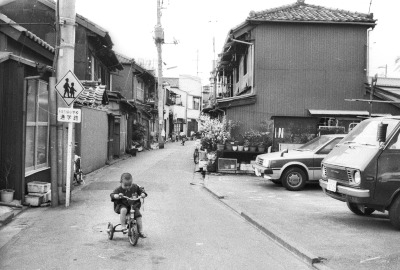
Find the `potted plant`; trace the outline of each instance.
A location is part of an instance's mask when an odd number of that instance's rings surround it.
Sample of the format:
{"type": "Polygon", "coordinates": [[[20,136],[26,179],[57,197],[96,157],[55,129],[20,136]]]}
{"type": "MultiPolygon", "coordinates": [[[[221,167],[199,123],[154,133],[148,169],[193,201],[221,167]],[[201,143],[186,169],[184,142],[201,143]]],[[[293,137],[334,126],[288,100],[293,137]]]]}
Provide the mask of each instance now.
{"type": "Polygon", "coordinates": [[[229,139],[227,140],[226,140],[225,144],[226,150],[231,151],[232,151],[233,141],[229,139]]]}
{"type": "Polygon", "coordinates": [[[253,142],[251,144],[250,142],[249,151],[252,152],[256,152],[257,150],[257,144],[253,142]]]}
{"type": "Polygon", "coordinates": [[[232,146],[232,150],[235,151],[239,150],[238,149],[238,143],[239,142],[235,141],[232,146]]]}
{"type": "Polygon", "coordinates": [[[239,136],[238,145],[238,151],[243,151],[244,149],[244,139],[242,135],[239,136]]]}
{"type": "Polygon", "coordinates": [[[264,141],[262,143],[261,141],[258,145],[258,151],[262,153],[264,153],[266,148],[266,144],[264,141]]]}
{"type": "Polygon", "coordinates": [[[1,175],[3,180],[5,184],[5,189],[0,190],[0,201],[8,203],[13,201],[14,191],[15,193],[15,191],[9,187],[9,177],[13,169],[13,164],[11,159],[9,159],[4,162],[3,167],[1,171],[2,175],[1,175]]]}
{"type": "Polygon", "coordinates": [[[249,151],[249,148],[250,144],[249,140],[245,140],[244,145],[244,151],[249,151]]]}

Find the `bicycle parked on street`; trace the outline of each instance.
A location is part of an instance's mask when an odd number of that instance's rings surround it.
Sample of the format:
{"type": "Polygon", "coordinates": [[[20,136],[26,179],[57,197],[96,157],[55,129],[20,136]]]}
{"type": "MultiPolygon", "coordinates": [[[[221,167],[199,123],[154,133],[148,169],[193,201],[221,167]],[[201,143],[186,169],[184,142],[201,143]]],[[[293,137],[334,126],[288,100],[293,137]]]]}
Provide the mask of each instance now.
{"type": "Polygon", "coordinates": [[[74,160],[74,185],[81,185],[83,181],[84,183],[83,177],[83,173],[81,169],[81,157],[77,155],[75,155],[74,160]]]}
{"type": "MultiPolygon", "coordinates": [[[[137,222],[135,216],[135,211],[132,206],[134,202],[142,199],[141,197],[137,198],[130,198],[126,196],[123,196],[123,198],[127,199],[129,204],[131,207],[129,215],[126,216],[127,231],[129,241],[132,246],[134,246],[137,244],[139,237],[139,232],[137,222]]],[[[107,232],[109,240],[112,240],[115,232],[123,232],[123,230],[121,229],[117,229],[118,226],[121,226],[121,224],[118,224],[114,226],[111,222],[109,222],[107,228],[107,232]]]]}

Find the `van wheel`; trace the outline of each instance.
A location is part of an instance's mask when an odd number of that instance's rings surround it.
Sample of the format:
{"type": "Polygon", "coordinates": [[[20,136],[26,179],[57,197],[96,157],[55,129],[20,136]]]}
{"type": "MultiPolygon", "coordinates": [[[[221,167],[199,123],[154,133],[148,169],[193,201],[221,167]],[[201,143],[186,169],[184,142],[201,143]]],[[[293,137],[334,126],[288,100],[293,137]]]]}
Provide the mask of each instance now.
{"type": "Polygon", "coordinates": [[[307,178],[307,177],[302,169],[296,167],[288,169],[285,173],[284,173],[282,178],[281,179],[282,184],[287,190],[294,191],[299,191],[303,189],[306,184],[307,178]]]}
{"type": "Polygon", "coordinates": [[[347,202],[347,205],[350,210],[355,214],[361,216],[368,216],[372,214],[375,210],[376,209],[366,207],[364,208],[364,212],[359,209],[357,204],[355,203],[353,203],[347,202]]]}
{"type": "Polygon", "coordinates": [[[395,200],[392,204],[389,209],[389,216],[391,224],[397,229],[400,229],[400,196],[395,199],[395,200]]]}

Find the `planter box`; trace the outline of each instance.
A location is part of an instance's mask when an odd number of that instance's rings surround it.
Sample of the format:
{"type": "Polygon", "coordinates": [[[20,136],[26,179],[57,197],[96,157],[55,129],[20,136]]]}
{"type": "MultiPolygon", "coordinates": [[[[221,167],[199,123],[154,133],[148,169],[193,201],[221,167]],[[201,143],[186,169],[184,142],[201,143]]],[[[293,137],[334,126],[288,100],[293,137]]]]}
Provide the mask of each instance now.
{"type": "Polygon", "coordinates": [[[30,182],[27,184],[28,188],[28,193],[46,193],[50,190],[51,184],[46,182],[32,181],[34,182],[30,182]]]}
{"type": "Polygon", "coordinates": [[[218,171],[236,171],[237,169],[237,159],[219,158],[218,161],[218,171]]]}
{"type": "Polygon", "coordinates": [[[26,195],[25,198],[25,203],[26,203],[32,206],[40,206],[43,202],[43,194],[38,194],[40,195],[26,195]]]}

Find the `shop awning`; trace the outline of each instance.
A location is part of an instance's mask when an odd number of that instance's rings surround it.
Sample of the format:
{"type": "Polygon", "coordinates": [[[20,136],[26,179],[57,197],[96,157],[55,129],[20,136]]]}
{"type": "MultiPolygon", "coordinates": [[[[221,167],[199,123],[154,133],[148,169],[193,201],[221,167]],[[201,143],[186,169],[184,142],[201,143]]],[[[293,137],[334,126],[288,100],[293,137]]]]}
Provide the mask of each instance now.
{"type": "Polygon", "coordinates": [[[310,114],[310,115],[315,116],[369,116],[369,112],[367,111],[361,111],[343,110],[322,110],[310,109],[308,110],[310,114]]]}
{"type": "Polygon", "coordinates": [[[241,95],[243,96],[238,96],[227,98],[217,99],[217,102],[218,108],[226,108],[240,106],[255,104],[256,102],[256,96],[254,95],[241,95]]]}

